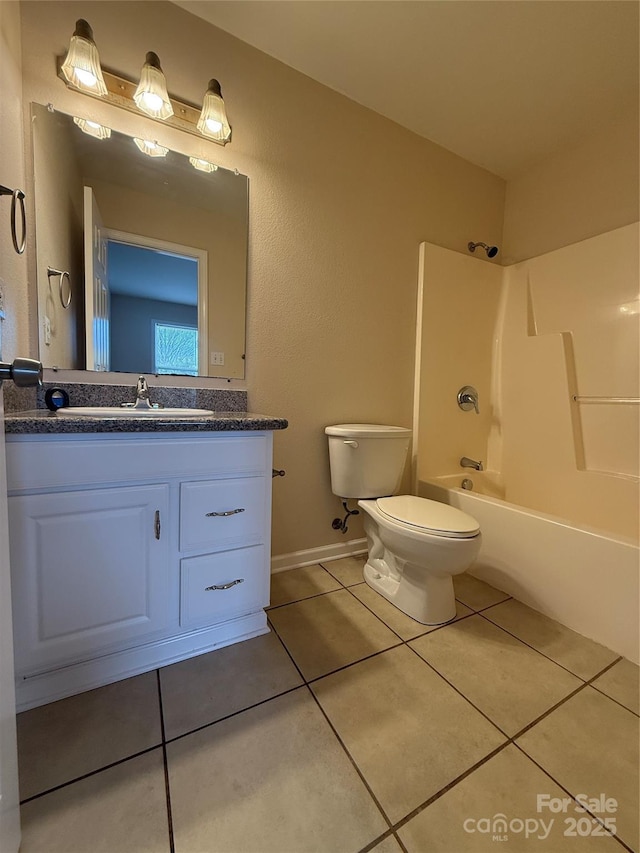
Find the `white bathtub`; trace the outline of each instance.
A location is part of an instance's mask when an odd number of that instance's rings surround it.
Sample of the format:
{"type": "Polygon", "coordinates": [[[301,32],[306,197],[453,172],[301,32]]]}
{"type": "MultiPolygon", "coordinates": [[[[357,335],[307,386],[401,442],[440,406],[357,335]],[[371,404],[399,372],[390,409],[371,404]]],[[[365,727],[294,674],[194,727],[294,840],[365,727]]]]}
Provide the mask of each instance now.
{"type": "Polygon", "coordinates": [[[474,483],[472,492],[459,488],[465,476],[458,474],[419,483],[419,495],[458,507],[478,519],[482,533],[482,545],[478,558],[470,573],[503,590],[524,603],[635,662],[639,663],[639,593],[640,549],[636,543],[597,530],[577,527],[564,520],[508,503],[496,496],[503,494],[498,476],[489,472],[471,472],[466,475],[474,483]]]}

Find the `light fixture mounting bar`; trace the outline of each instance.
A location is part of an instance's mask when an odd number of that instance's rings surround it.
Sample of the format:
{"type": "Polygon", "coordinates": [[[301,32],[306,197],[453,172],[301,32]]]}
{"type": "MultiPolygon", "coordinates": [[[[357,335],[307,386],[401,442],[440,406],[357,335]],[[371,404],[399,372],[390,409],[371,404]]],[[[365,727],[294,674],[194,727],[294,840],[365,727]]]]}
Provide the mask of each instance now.
{"type": "MultiPolygon", "coordinates": [[[[197,128],[197,124],[200,117],[201,108],[189,103],[177,100],[171,97],[169,99],[174,111],[172,116],[164,120],[152,117],[141,112],[132,99],[138,84],[127,79],[108,71],[103,68],[102,72],[107,89],[107,95],[101,96],[86,91],[81,93],[101,101],[131,112],[142,118],[189,133],[199,138],[224,146],[230,139],[218,140],[203,136],[197,128]]],[[[60,70],[65,56],[57,57],[57,67],[58,75],[69,89],[75,92],[80,91],[69,83],[60,70]]]]}

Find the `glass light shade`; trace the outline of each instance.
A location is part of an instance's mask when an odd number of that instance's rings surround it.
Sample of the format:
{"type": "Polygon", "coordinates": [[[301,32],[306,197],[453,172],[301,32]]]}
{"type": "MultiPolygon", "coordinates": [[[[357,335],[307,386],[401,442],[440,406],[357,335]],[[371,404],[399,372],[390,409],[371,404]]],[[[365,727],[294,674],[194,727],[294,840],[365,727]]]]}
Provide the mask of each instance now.
{"type": "Polygon", "coordinates": [[[152,157],[165,157],[167,154],[169,149],[153,141],[148,140],[144,140],[140,138],[134,138],[134,142],[140,151],[145,154],[152,157]]]}
{"type": "Polygon", "coordinates": [[[102,96],[107,95],[107,90],[102,73],[97,48],[93,39],[93,33],[89,24],[83,19],[79,19],[76,23],[76,28],[70,42],[69,49],[60,70],[69,84],[81,91],[102,96]]]}
{"type": "Polygon", "coordinates": [[[73,119],[74,123],[85,133],[98,139],[110,138],[111,134],[111,129],[92,121],[74,116],[73,119]]]}
{"type": "Polygon", "coordinates": [[[169,100],[165,77],[160,65],[159,57],[154,52],[148,52],[141,73],[140,80],[133,97],[138,109],[153,118],[166,119],[173,115],[173,109],[169,100]]]}
{"type": "Polygon", "coordinates": [[[229,139],[231,135],[231,128],[228,122],[220,85],[217,80],[211,79],[204,97],[202,110],[196,128],[206,137],[219,141],[224,141],[229,139]]]}
{"type": "Polygon", "coordinates": [[[200,158],[193,157],[189,157],[189,161],[194,168],[203,172],[210,173],[217,170],[218,166],[204,159],[200,158]]]}

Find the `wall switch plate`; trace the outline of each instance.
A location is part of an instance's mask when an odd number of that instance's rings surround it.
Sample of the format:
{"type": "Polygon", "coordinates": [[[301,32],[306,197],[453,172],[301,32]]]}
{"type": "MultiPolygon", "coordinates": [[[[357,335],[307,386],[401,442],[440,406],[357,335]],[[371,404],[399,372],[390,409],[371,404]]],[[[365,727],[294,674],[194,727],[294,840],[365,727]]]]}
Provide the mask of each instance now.
{"type": "Polygon", "coordinates": [[[51,322],[49,317],[45,315],[44,320],[44,341],[45,345],[50,345],[51,341],[51,322]]]}
{"type": "Polygon", "coordinates": [[[225,362],[224,356],[224,352],[216,352],[210,351],[210,364],[212,365],[223,366],[225,362]]]}

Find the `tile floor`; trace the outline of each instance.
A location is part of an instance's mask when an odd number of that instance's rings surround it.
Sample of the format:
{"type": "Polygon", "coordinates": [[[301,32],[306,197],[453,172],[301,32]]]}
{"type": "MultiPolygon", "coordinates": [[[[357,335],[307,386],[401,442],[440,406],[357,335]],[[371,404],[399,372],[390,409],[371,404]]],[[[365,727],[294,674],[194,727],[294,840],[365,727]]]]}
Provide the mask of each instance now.
{"type": "Polygon", "coordinates": [[[376,853],[465,853],[469,851],[638,851],[638,667],[466,574],[455,580],[459,612],[455,621],[434,630],[403,615],[362,582],[362,558],[348,558],[273,576],[270,634],[21,714],[18,719],[24,853],[331,853],[372,850],[376,853]]]}

